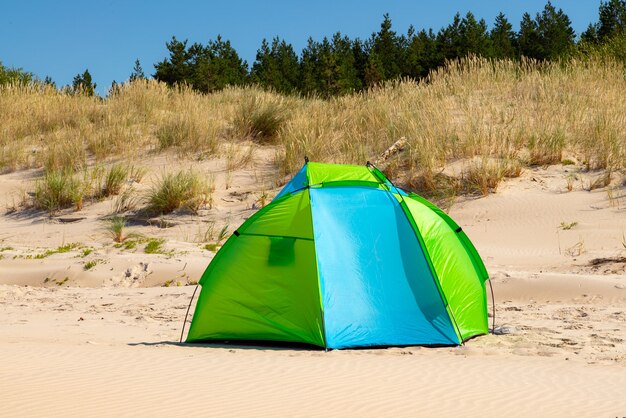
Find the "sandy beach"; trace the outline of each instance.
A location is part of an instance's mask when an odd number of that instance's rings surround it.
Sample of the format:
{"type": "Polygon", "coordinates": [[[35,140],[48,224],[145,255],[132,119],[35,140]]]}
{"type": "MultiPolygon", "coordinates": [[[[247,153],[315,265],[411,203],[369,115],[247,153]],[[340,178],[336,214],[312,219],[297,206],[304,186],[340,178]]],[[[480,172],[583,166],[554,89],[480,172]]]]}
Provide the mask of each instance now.
{"type": "MultiPolygon", "coordinates": [[[[62,213],[51,219],[41,212],[8,213],[0,217],[0,358],[1,416],[549,416],[626,416],[626,308],[626,251],[621,244],[626,226],[626,200],[623,183],[618,183],[618,197],[609,198],[605,189],[565,191],[566,166],[528,169],[518,178],[505,181],[496,194],[481,198],[459,198],[449,212],[468,234],[483,258],[492,277],[496,304],[496,333],[472,339],[460,347],[438,348],[413,347],[330,351],[277,347],[190,345],[178,344],[187,306],[196,283],[214,253],[202,247],[194,237],[211,222],[218,230],[227,224],[230,232],[256,210],[260,193],[267,193],[257,180],[265,165],[236,172],[230,188],[221,187],[226,175],[219,162],[200,163],[199,169],[215,173],[215,206],[204,214],[173,214],[166,219],[173,226],[131,225],[129,229],[166,240],[161,253],[147,255],[140,246],[130,250],[119,248],[102,232],[102,218],[110,211],[111,199],[95,203],[78,213],[62,213]],[[71,243],[78,243],[66,252],[43,253],[71,243]]],[[[0,176],[1,195],[8,209],[17,190],[28,188],[33,172],[22,171],[0,176]]],[[[163,160],[160,167],[167,167],[171,160],[163,160]]],[[[267,191],[273,197],[278,186],[267,191]]]]}

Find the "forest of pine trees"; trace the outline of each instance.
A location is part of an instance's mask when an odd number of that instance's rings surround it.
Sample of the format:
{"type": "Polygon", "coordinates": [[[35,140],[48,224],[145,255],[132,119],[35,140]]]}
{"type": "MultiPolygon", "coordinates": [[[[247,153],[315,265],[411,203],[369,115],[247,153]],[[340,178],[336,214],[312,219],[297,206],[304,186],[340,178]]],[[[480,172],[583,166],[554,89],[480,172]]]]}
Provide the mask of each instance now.
{"type": "MultiPolygon", "coordinates": [[[[617,39],[626,38],[626,0],[609,0],[600,4],[598,22],[591,24],[578,41],[568,16],[548,2],[542,11],[534,16],[524,13],[517,33],[504,14],[498,14],[490,31],[484,19],[479,20],[469,11],[464,17],[457,13],[450,24],[435,33],[432,29],[417,31],[412,25],[405,34],[398,34],[393,28],[390,16],[385,14],[379,29],[366,40],[352,39],[338,32],[321,40],[310,39],[298,56],[292,45],[283,39],[263,40],[250,70],[227,41],[210,42],[206,47],[195,43],[187,48],[187,41],[182,42],[174,38],[166,44],[170,56],[155,66],[154,78],[172,85],[185,82],[200,92],[211,92],[228,84],[237,85],[251,83],[283,93],[315,94],[326,97],[358,91],[386,81],[401,78],[421,79],[427,76],[430,71],[444,64],[446,60],[457,59],[471,54],[494,59],[519,59],[523,56],[541,61],[558,59],[588,50],[590,45],[598,45],[617,39]]],[[[622,41],[622,51],[626,44],[622,41]]]]}
{"type": "MultiPolygon", "coordinates": [[[[251,66],[241,58],[228,40],[219,37],[205,45],[178,40],[174,36],[166,45],[169,56],[154,65],[154,78],[170,85],[186,84],[198,92],[210,93],[230,85],[254,84],[283,93],[314,94],[327,97],[359,91],[389,80],[401,78],[421,79],[446,62],[472,54],[493,59],[518,59],[525,57],[540,60],[553,60],[585,53],[610,44],[608,53],[626,61],[626,0],[600,1],[598,21],[590,25],[578,38],[567,15],[548,1],[543,10],[533,17],[528,12],[523,15],[517,33],[504,14],[498,13],[490,31],[484,19],[479,20],[469,11],[464,17],[457,13],[450,24],[436,32],[431,29],[419,31],[410,25],[406,34],[397,33],[388,14],[384,15],[379,30],[366,39],[352,39],[338,32],[320,40],[309,38],[306,46],[298,54],[292,45],[283,39],[276,37],[270,41],[264,39],[251,66]]],[[[11,81],[32,82],[34,75],[18,69],[8,69],[0,64],[0,84],[11,81]]],[[[65,88],[70,92],[79,90],[93,95],[95,87],[89,71],[85,70],[74,78],[73,86],[65,88]]],[[[138,59],[129,80],[146,78],[138,59]]],[[[47,77],[44,83],[55,84],[47,77]]]]}

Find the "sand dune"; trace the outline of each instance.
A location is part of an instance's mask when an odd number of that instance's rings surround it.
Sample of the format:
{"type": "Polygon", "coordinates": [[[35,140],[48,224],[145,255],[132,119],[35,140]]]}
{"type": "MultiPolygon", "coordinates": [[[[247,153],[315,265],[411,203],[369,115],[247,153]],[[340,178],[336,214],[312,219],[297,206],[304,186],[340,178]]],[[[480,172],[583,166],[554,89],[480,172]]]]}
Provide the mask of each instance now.
{"type": "MultiPolygon", "coordinates": [[[[98,230],[111,202],[99,202],[84,210],[84,220],[66,224],[39,216],[3,216],[0,221],[0,359],[0,416],[520,416],[626,416],[626,280],[626,261],[621,242],[626,225],[626,197],[611,204],[604,190],[564,192],[564,168],[528,170],[521,178],[507,181],[495,196],[464,200],[452,207],[451,214],[466,231],[480,251],[494,280],[497,334],[474,338],[461,347],[325,351],[281,348],[177,344],[194,283],[213,255],[192,238],[205,217],[175,216],[176,227],[137,226],[132,228],[165,239],[165,254],[146,254],[141,247],[128,251],[115,248],[98,230]],[[63,243],[81,241],[81,247],[40,258],[36,256],[63,243]],[[88,260],[102,260],[86,271],[88,260]],[[561,228],[561,223],[576,224],[569,229],[561,228]],[[578,254],[571,248],[582,241],[578,254]]],[[[211,222],[236,225],[253,211],[256,190],[252,172],[242,172],[233,188],[218,192],[211,222]]],[[[4,175],[11,187],[28,182],[27,173],[4,175]]]]}

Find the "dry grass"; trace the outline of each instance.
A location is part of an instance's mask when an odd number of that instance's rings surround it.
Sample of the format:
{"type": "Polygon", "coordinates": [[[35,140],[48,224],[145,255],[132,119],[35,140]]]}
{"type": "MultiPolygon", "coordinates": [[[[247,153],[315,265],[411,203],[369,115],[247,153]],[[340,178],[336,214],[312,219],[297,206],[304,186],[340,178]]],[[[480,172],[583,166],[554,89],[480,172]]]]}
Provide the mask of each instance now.
{"type": "Polygon", "coordinates": [[[566,63],[550,63],[498,61],[470,58],[453,63],[433,73],[423,82],[396,82],[358,94],[325,100],[313,97],[283,96],[252,87],[230,88],[208,95],[200,95],[185,88],[170,89],[154,81],[139,81],[121,87],[116,94],[104,100],[92,97],[66,95],[49,88],[14,86],[0,86],[0,172],[30,167],[45,167],[48,172],[77,171],[112,157],[133,161],[146,154],[171,150],[195,159],[221,155],[226,157],[229,171],[247,165],[252,158],[253,146],[248,147],[249,154],[237,154],[231,144],[250,139],[261,145],[275,147],[275,163],[278,176],[292,175],[301,165],[303,156],[319,161],[360,164],[375,159],[402,136],[407,140],[405,150],[392,158],[387,164],[400,184],[412,185],[425,194],[439,192],[436,188],[447,187],[446,196],[469,189],[485,194],[494,191],[503,177],[518,175],[525,166],[560,163],[564,152],[580,161],[590,170],[616,171],[626,168],[626,79],[623,63],[606,59],[572,60],[566,63]],[[486,163],[470,164],[465,172],[446,179],[438,174],[450,163],[461,160],[473,161],[477,159],[486,163]]]}

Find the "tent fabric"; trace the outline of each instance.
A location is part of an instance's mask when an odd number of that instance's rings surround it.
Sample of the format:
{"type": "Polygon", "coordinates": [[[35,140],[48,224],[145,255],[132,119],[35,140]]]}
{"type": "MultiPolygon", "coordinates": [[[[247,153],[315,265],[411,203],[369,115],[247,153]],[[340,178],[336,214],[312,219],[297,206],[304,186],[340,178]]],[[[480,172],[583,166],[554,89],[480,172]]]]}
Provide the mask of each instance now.
{"type": "Polygon", "coordinates": [[[311,206],[315,216],[313,221],[323,304],[326,321],[327,344],[333,348],[339,348],[366,345],[407,345],[427,341],[432,344],[457,344],[458,340],[442,299],[418,242],[396,199],[387,192],[371,188],[352,187],[348,188],[324,188],[311,190],[311,206]]]}
{"type": "Polygon", "coordinates": [[[397,188],[377,169],[371,166],[336,165],[309,162],[297,173],[272,202],[245,221],[223,246],[208,266],[199,283],[202,287],[186,342],[221,340],[257,340],[305,343],[327,348],[404,345],[457,345],[474,336],[487,333],[487,309],[485,285],[488,275],[480,257],[467,236],[449,216],[425,199],[397,188]]]}

